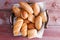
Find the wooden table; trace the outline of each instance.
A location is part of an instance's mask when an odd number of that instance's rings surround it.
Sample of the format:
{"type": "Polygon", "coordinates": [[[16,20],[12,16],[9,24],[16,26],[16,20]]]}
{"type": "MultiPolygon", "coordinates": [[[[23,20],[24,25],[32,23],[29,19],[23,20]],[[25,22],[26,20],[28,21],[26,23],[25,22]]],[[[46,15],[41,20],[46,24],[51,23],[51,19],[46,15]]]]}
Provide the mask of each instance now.
{"type": "MultiPolygon", "coordinates": [[[[39,0],[37,1],[42,1],[46,2],[46,6],[48,10],[49,20],[47,27],[49,28],[45,29],[44,33],[43,38],[40,39],[36,38],[32,39],[28,39],[24,37],[13,37],[12,31],[12,27],[11,29],[9,21],[9,17],[11,13],[12,12],[6,11],[2,11],[3,9],[10,9],[12,5],[19,2],[20,1],[25,1],[23,0],[17,0],[19,1],[15,0],[6,0],[8,1],[4,0],[0,0],[0,40],[60,40],[60,1],[58,0],[39,0]],[[1,10],[1,9],[2,9],[2,10],[1,10]]],[[[29,0],[33,2],[36,1],[38,0],[36,0],[29,0]]]]}

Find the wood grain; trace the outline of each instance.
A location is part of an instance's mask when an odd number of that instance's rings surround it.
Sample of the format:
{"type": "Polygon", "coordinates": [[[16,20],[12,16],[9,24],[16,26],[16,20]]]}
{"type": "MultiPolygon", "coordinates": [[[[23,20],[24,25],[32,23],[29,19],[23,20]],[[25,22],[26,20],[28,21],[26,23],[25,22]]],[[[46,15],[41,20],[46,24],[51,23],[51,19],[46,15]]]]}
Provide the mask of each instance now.
{"type": "MultiPolygon", "coordinates": [[[[43,2],[43,1],[46,2],[46,7],[48,11],[49,19],[48,26],[47,24],[48,28],[46,30],[45,28],[44,34],[42,39],[36,38],[30,39],[23,37],[14,37],[12,33],[12,29],[10,24],[9,21],[9,17],[11,13],[11,12],[4,11],[0,11],[0,40],[60,40],[60,0],[28,0],[31,2],[37,2],[35,1],[40,2],[38,1],[43,2]]],[[[17,0],[19,1],[15,0],[0,0],[0,10],[3,9],[11,9],[12,5],[21,1],[26,1],[24,0],[17,0]]]]}

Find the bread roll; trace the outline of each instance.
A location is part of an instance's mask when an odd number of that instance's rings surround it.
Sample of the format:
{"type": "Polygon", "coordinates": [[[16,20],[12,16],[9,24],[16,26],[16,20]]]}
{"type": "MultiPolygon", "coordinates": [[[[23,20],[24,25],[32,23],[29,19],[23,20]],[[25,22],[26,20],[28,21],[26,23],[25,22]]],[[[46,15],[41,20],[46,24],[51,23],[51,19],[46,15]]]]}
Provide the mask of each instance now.
{"type": "Polygon", "coordinates": [[[35,29],[30,29],[32,30],[28,30],[28,38],[33,38],[37,37],[37,30],[35,29]]]}
{"type": "Polygon", "coordinates": [[[34,23],[35,17],[34,15],[30,14],[29,13],[28,20],[33,23],[34,23]]]}
{"type": "Polygon", "coordinates": [[[33,10],[29,4],[25,2],[20,2],[20,6],[30,14],[33,14],[33,10]]]}
{"type": "Polygon", "coordinates": [[[47,17],[46,12],[41,12],[43,13],[40,13],[41,18],[42,16],[42,21],[43,23],[47,22],[47,17]]]}
{"type": "Polygon", "coordinates": [[[30,23],[30,22],[27,18],[26,20],[25,18],[24,23],[30,23]]]}
{"type": "Polygon", "coordinates": [[[27,36],[27,24],[25,23],[23,23],[21,30],[22,36],[27,36]]]}
{"type": "Polygon", "coordinates": [[[18,22],[22,19],[23,21],[24,23],[24,21],[21,17],[17,17],[16,20],[16,22],[18,22]]]}
{"type": "Polygon", "coordinates": [[[23,23],[23,19],[19,19],[18,21],[17,19],[14,25],[13,32],[14,36],[19,36],[20,34],[20,30],[22,26],[23,23]]]}
{"type": "Polygon", "coordinates": [[[16,20],[16,21],[21,19],[21,17],[17,17],[16,20]]]}
{"type": "Polygon", "coordinates": [[[12,9],[14,13],[14,14],[16,17],[20,17],[20,9],[18,7],[14,6],[13,5],[12,9]]]}
{"type": "Polygon", "coordinates": [[[28,26],[29,31],[31,29],[35,29],[35,25],[33,23],[29,23],[28,26]]]}
{"type": "Polygon", "coordinates": [[[37,16],[39,14],[40,10],[40,8],[38,4],[37,3],[33,3],[35,4],[32,4],[33,12],[34,10],[34,15],[37,16]]]}
{"type": "Polygon", "coordinates": [[[23,19],[27,19],[28,17],[28,13],[24,10],[21,11],[21,16],[23,19]]]}
{"type": "Polygon", "coordinates": [[[35,20],[35,26],[37,30],[40,30],[42,26],[42,17],[41,16],[37,16],[35,20]]]}

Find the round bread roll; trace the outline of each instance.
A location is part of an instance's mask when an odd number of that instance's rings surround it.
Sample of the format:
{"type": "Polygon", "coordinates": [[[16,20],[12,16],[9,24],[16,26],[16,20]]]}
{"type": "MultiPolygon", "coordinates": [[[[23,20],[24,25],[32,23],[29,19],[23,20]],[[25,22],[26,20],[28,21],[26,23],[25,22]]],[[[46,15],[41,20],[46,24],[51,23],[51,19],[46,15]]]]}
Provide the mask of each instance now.
{"type": "Polygon", "coordinates": [[[32,8],[28,3],[24,2],[20,2],[20,6],[30,14],[33,14],[33,9],[32,8]]]}
{"type": "Polygon", "coordinates": [[[29,31],[31,29],[35,29],[35,25],[33,23],[29,23],[28,26],[29,31]]]}
{"type": "Polygon", "coordinates": [[[28,15],[28,20],[33,23],[34,23],[35,19],[35,16],[31,14],[28,15]]]}
{"type": "Polygon", "coordinates": [[[28,13],[24,10],[21,11],[21,16],[23,19],[27,19],[28,17],[28,13]]]}
{"type": "Polygon", "coordinates": [[[41,18],[42,16],[42,21],[43,23],[47,22],[47,17],[46,12],[41,12],[43,13],[40,13],[41,18]]]}
{"type": "Polygon", "coordinates": [[[37,30],[35,29],[30,29],[32,30],[28,30],[28,38],[33,38],[37,37],[37,30]]]}
{"type": "Polygon", "coordinates": [[[25,18],[24,23],[30,23],[30,22],[27,18],[26,20],[25,18]]]}
{"type": "Polygon", "coordinates": [[[35,20],[35,26],[37,30],[40,30],[42,26],[42,17],[41,16],[37,16],[35,20]]]}
{"type": "Polygon", "coordinates": [[[33,3],[35,4],[32,4],[33,12],[34,10],[34,15],[37,16],[39,14],[40,10],[40,8],[38,4],[37,3],[33,3]]]}
{"type": "Polygon", "coordinates": [[[20,17],[20,9],[18,7],[14,6],[13,5],[12,9],[14,13],[14,14],[16,17],[20,17]]]}
{"type": "Polygon", "coordinates": [[[19,36],[20,34],[20,30],[22,26],[23,22],[23,19],[19,18],[21,19],[16,20],[15,24],[14,25],[13,32],[14,36],[19,36]]]}
{"type": "Polygon", "coordinates": [[[25,23],[23,23],[21,30],[22,37],[23,36],[27,36],[27,24],[25,23]]]}

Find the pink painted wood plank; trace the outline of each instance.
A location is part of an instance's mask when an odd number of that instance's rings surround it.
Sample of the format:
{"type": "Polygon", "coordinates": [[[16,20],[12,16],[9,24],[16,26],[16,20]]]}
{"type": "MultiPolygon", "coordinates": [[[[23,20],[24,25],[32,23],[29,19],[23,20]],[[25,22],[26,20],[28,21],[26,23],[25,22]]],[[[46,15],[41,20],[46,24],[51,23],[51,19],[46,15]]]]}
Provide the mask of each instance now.
{"type": "MultiPolygon", "coordinates": [[[[40,40],[39,38],[29,39],[28,39],[24,37],[14,37],[12,33],[12,29],[9,25],[5,24],[5,25],[0,26],[0,40],[2,39],[2,40],[6,39],[4,40],[25,40],[23,39],[28,40],[40,40]]],[[[60,26],[48,26],[48,29],[45,29],[43,37],[41,40],[42,40],[46,39],[47,40],[52,40],[54,39],[57,40],[55,39],[59,40],[60,38],[60,30],[59,32],[60,28],[59,30],[60,26]]]]}
{"type": "Polygon", "coordinates": [[[44,34],[45,37],[58,37],[59,39],[60,35],[60,26],[48,26],[48,29],[45,29],[44,34]]]}

